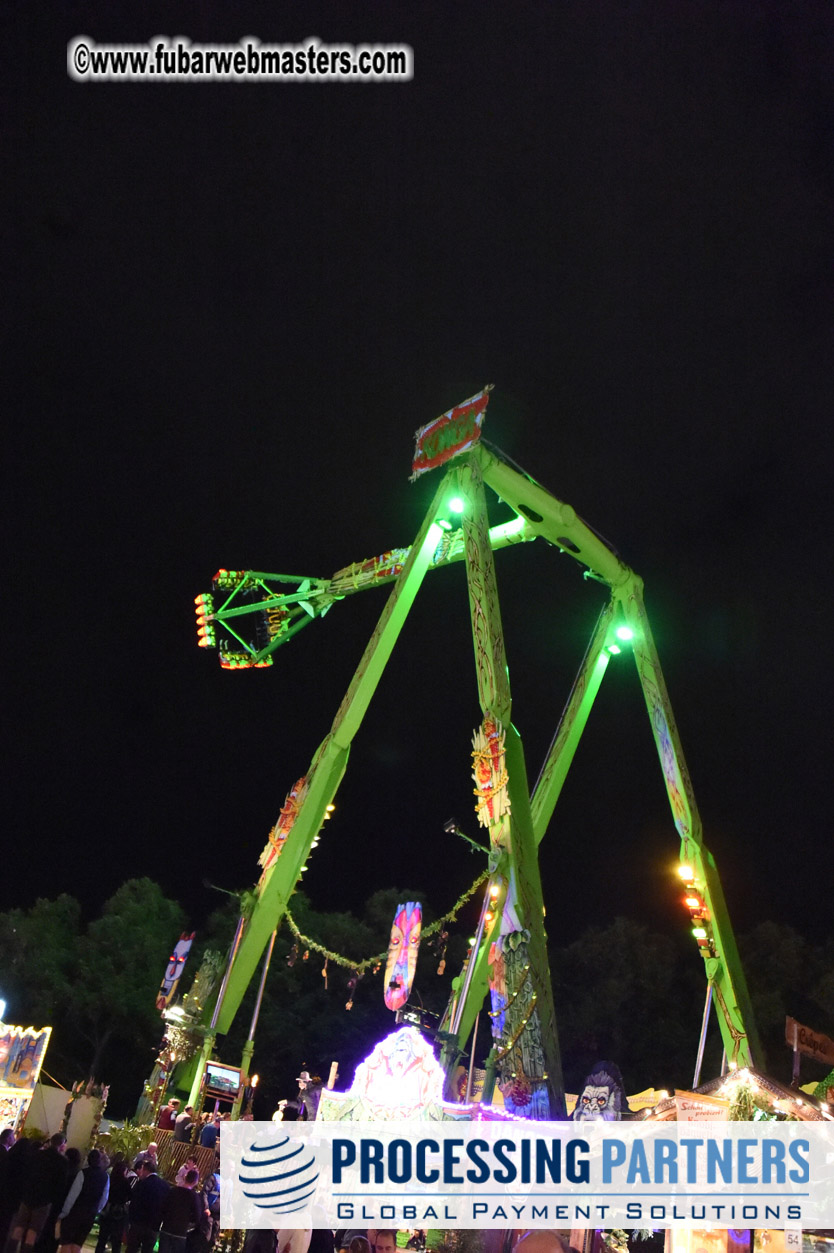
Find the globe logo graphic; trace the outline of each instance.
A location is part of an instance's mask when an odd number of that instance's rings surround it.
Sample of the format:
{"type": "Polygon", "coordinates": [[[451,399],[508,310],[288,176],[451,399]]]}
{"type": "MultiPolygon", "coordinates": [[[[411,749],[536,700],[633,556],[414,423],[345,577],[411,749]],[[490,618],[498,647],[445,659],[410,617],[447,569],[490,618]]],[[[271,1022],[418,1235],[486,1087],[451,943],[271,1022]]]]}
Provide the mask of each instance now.
{"type": "Polygon", "coordinates": [[[268,1144],[252,1143],[240,1163],[238,1178],[244,1194],[257,1208],[271,1211],[279,1215],[286,1215],[303,1210],[315,1192],[319,1174],[314,1154],[306,1144],[286,1136],[268,1144]]]}

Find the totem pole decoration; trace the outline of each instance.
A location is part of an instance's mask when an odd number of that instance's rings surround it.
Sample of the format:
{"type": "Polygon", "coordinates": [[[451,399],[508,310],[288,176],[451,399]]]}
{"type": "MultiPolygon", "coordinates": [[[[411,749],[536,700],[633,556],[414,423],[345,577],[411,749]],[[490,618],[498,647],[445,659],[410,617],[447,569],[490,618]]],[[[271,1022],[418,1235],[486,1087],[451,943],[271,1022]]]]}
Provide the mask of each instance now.
{"type": "Polygon", "coordinates": [[[408,902],[398,906],[392,926],[385,972],[385,990],[384,997],[387,1008],[394,1011],[401,1009],[407,1002],[413,981],[421,935],[422,921],[422,910],[420,902],[408,902]]]}
{"type": "Polygon", "coordinates": [[[174,948],[165,971],[156,1000],[156,1008],[161,1011],[169,1007],[176,992],[183,969],[192,945],[195,932],[190,934],[182,933],[174,948]]]}

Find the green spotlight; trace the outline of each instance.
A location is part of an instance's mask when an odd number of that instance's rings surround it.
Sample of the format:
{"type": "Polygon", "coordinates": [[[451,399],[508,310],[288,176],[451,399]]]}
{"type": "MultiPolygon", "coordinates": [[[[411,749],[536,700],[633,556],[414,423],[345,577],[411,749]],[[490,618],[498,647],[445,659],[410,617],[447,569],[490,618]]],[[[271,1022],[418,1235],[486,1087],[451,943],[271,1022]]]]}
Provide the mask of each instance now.
{"type": "Polygon", "coordinates": [[[449,500],[449,507],[450,511],[460,514],[465,510],[465,503],[462,497],[459,496],[455,496],[449,500]]]}
{"type": "Polygon", "coordinates": [[[612,655],[618,655],[622,652],[618,645],[614,644],[610,644],[607,648],[608,653],[612,655]]]}
{"type": "Polygon", "coordinates": [[[629,626],[619,626],[615,632],[617,638],[623,641],[628,641],[634,638],[634,632],[629,626]]]}

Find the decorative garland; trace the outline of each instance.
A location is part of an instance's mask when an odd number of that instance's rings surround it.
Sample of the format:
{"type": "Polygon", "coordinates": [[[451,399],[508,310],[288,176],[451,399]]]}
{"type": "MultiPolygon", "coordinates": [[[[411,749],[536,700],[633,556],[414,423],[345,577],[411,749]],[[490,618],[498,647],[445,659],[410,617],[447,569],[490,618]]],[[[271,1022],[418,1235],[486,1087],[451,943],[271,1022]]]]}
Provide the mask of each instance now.
{"type": "MultiPolygon", "coordinates": [[[[285,914],[286,919],[297,945],[303,946],[305,955],[311,951],[325,958],[325,963],[331,962],[360,976],[364,974],[366,970],[379,967],[387,960],[387,949],[374,956],[359,960],[350,959],[332,951],[301,933],[288,908],[285,914]]],[[[479,888],[490,876],[490,870],[485,870],[447,913],[422,931],[423,940],[442,930],[446,923],[453,921],[479,888]]]]}
{"type": "Polygon", "coordinates": [[[747,1075],[739,1076],[729,1085],[731,1092],[728,1113],[728,1121],[734,1122],[739,1121],[753,1121],[756,1105],[752,1083],[747,1075]]]}

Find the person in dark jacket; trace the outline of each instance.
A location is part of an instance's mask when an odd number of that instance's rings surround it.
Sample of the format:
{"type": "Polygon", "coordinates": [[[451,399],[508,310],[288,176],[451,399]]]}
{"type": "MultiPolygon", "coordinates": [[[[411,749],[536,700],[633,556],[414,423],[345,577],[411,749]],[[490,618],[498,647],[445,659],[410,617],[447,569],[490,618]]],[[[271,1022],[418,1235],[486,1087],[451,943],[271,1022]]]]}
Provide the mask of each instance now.
{"type": "Polygon", "coordinates": [[[219,1136],[220,1126],[221,1120],[219,1112],[215,1112],[211,1121],[205,1125],[200,1133],[199,1142],[202,1147],[216,1148],[219,1136]]]}
{"type": "Polygon", "coordinates": [[[137,1177],[125,1159],[114,1162],[110,1172],[110,1188],[108,1202],[99,1219],[99,1234],[95,1253],[105,1253],[108,1243],[114,1253],[120,1253],[127,1224],[128,1206],[137,1177]]]}
{"type": "Polygon", "coordinates": [[[66,1138],[62,1133],[55,1133],[45,1147],[33,1154],[21,1187],[20,1202],[11,1222],[6,1248],[8,1253],[17,1249],[19,1243],[27,1250],[33,1246],[46,1225],[53,1205],[59,1204],[65,1196],[68,1172],[65,1158],[66,1138]]]}
{"type": "Polygon", "coordinates": [[[5,1241],[11,1219],[19,1203],[19,1180],[24,1176],[20,1164],[21,1153],[25,1154],[33,1150],[25,1147],[26,1141],[19,1141],[16,1146],[14,1132],[6,1127],[0,1135],[0,1250],[5,1249],[5,1241]],[[23,1142],[24,1148],[17,1147],[23,1142]]]}
{"type": "Polygon", "coordinates": [[[159,1253],[184,1253],[188,1231],[198,1227],[204,1216],[204,1205],[200,1193],[196,1191],[200,1176],[195,1169],[186,1173],[184,1185],[172,1187],[164,1200],[163,1204],[159,1246],[159,1253]]]}
{"type": "Polygon", "coordinates": [[[93,1148],[88,1153],[86,1166],[77,1173],[58,1216],[58,1230],[59,1248],[65,1253],[79,1253],[92,1228],[96,1216],[107,1204],[110,1182],[99,1150],[93,1148]]]}
{"type": "Polygon", "coordinates": [[[178,1114],[174,1123],[173,1138],[176,1142],[183,1143],[190,1142],[194,1125],[194,1120],[195,1116],[193,1107],[188,1105],[182,1113],[178,1114]]]}
{"type": "Polygon", "coordinates": [[[126,1240],[125,1253],[153,1253],[162,1217],[163,1204],[171,1185],[158,1176],[155,1167],[146,1162],[139,1165],[138,1178],[131,1195],[128,1211],[129,1222],[126,1240]]]}
{"type": "Polygon", "coordinates": [[[66,1183],[59,1201],[52,1205],[48,1219],[34,1246],[34,1253],[58,1253],[57,1223],[59,1214],[76,1177],[81,1169],[82,1161],[82,1154],[78,1148],[69,1145],[64,1154],[67,1167],[66,1183]]]}

